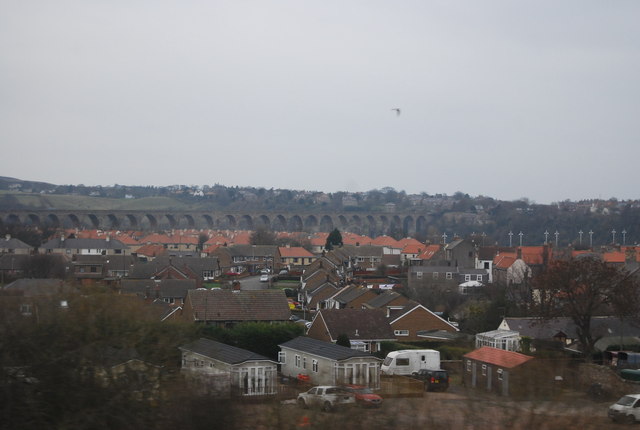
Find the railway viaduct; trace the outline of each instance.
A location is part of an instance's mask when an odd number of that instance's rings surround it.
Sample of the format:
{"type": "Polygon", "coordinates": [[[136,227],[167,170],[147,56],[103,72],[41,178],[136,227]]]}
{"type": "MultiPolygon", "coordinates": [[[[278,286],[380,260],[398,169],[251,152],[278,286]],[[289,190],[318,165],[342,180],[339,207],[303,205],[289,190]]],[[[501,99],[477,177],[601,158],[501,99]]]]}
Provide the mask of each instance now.
{"type": "Polygon", "coordinates": [[[241,212],[207,211],[138,210],[134,211],[112,210],[0,210],[0,226],[19,225],[58,228],[76,228],[136,230],[191,229],[224,229],[253,230],[262,227],[276,231],[288,231],[327,232],[337,228],[344,231],[375,236],[400,231],[406,236],[425,231],[428,224],[432,219],[431,215],[426,213],[402,213],[328,212],[298,213],[290,212],[246,211],[241,212]]]}

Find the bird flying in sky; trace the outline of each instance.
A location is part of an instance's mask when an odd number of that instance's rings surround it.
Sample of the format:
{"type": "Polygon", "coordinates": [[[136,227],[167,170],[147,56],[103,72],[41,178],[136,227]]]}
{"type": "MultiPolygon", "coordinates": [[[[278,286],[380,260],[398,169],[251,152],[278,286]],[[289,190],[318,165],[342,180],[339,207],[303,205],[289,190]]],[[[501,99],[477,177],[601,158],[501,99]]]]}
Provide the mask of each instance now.
{"type": "Polygon", "coordinates": [[[392,108],[391,110],[395,111],[397,116],[399,116],[401,113],[401,109],[399,108],[392,108]]]}

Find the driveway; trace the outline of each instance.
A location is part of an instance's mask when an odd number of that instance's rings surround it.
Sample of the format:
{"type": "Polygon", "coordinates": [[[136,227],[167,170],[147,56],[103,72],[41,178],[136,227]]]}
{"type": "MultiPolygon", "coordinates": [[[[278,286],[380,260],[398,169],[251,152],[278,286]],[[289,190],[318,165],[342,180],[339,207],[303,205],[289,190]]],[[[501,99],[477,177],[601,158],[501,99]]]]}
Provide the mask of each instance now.
{"type": "Polygon", "coordinates": [[[261,290],[269,288],[269,282],[260,282],[260,274],[255,276],[251,276],[246,278],[242,278],[240,282],[241,286],[241,290],[261,290]]]}

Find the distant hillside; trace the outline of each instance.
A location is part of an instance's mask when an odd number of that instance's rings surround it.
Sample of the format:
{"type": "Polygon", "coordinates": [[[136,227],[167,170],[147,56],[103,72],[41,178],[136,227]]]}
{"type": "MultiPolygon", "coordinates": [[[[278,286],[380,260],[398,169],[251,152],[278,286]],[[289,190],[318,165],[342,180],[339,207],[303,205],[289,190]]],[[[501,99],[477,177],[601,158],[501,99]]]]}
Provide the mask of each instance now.
{"type": "MultiPolygon", "coordinates": [[[[601,200],[565,201],[548,205],[531,202],[526,199],[502,201],[485,196],[470,196],[459,191],[453,195],[420,193],[410,195],[389,187],[357,193],[338,192],[330,193],[303,190],[269,189],[256,187],[200,186],[175,185],[162,187],[113,185],[109,186],[59,185],[0,177],[0,210],[8,211],[24,209],[91,210],[127,210],[224,211],[256,213],[261,211],[299,213],[343,212],[347,217],[375,213],[391,217],[396,213],[424,219],[420,231],[415,233],[416,238],[436,243],[442,241],[445,233],[449,241],[455,236],[472,237],[485,244],[518,245],[522,236],[522,245],[540,245],[545,239],[554,243],[558,232],[558,245],[587,245],[592,241],[594,245],[608,245],[614,240],[628,245],[640,242],[640,201],[601,200]]],[[[385,233],[399,239],[406,234],[401,223],[395,222],[383,228],[385,233]]]]}
{"type": "Polygon", "coordinates": [[[27,209],[39,209],[76,210],[80,209],[97,210],[189,210],[190,206],[172,197],[151,197],[136,199],[121,199],[71,195],[39,194],[8,192],[9,191],[0,191],[0,209],[6,210],[27,209]]]}

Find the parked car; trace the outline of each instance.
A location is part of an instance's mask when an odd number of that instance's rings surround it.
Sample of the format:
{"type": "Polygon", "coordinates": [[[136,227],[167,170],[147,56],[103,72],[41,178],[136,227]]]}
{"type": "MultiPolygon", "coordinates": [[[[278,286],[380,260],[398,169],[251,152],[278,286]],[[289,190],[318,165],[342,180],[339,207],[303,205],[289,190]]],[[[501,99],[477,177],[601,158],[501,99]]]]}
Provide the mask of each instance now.
{"type": "Polygon", "coordinates": [[[412,376],[417,379],[424,381],[425,385],[425,391],[447,391],[449,384],[449,379],[447,370],[436,369],[438,370],[428,369],[421,369],[418,371],[413,373],[412,376]]]}
{"type": "Polygon", "coordinates": [[[383,401],[382,397],[376,394],[369,388],[365,386],[357,385],[345,385],[344,390],[355,395],[356,404],[362,407],[380,407],[383,401]]]}
{"type": "Polygon", "coordinates": [[[301,408],[318,407],[324,411],[329,412],[341,407],[355,404],[356,400],[354,395],[346,391],[343,387],[335,386],[318,386],[312,388],[306,392],[300,393],[297,398],[297,403],[301,408]]]}
{"type": "Polygon", "coordinates": [[[270,269],[266,268],[264,269],[263,269],[259,272],[262,274],[268,274],[266,275],[270,274],[270,269]]]}
{"type": "Polygon", "coordinates": [[[608,408],[608,417],[614,421],[618,422],[619,421],[631,423],[635,423],[640,420],[640,394],[630,394],[622,397],[615,403],[608,408]]]}
{"type": "Polygon", "coordinates": [[[267,274],[263,274],[264,275],[261,275],[259,280],[261,281],[259,282],[268,282],[269,280],[269,275],[267,274]]]}

